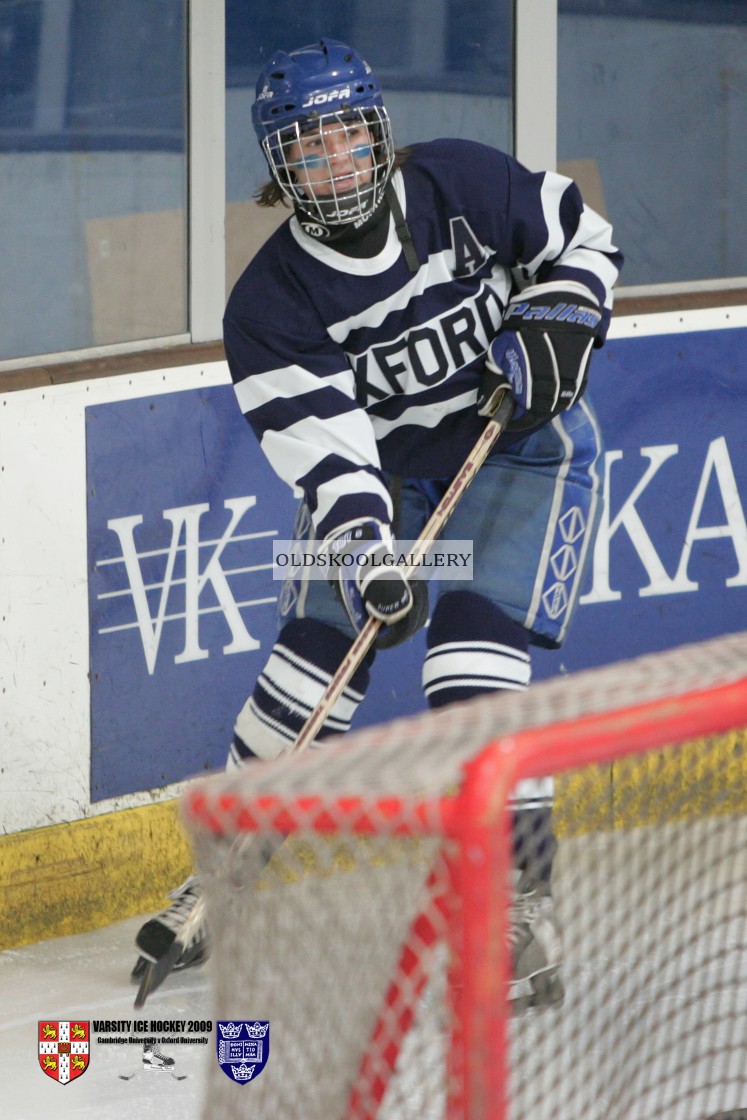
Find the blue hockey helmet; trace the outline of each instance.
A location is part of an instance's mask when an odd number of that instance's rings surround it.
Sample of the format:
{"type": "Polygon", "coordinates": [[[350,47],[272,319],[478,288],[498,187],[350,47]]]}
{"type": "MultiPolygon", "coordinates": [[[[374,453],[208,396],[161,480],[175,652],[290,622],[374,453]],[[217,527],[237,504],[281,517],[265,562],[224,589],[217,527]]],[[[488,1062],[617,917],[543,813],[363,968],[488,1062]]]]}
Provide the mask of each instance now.
{"type": "Polygon", "coordinates": [[[278,51],[270,58],[259,75],[252,113],[253,124],[273,176],[284,194],[313,221],[323,226],[356,223],[367,220],[382,199],[394,160],[390,120],[384,107],[380,83],[368,63],[353,48],[333,39],[321,39],[318,43],[289,52],[278,51]],[[307,141],[312,133],[320,139],[314,156],[300,152],[302,137],[307,141]],[[350,168],[344,168],[338,147],[340,135],[348,142],[350,168]],[[322,163],[327,170],[323,176],[316,170],[322,163]]]}
{"type": "Polygon", "coordinates": [[[321,39],[319,42],[290,52],[278,51],[267,62],[258,76],[255,102],[252,109],[252,119],[260,144],[277,130],[298,124],[302,126],[317,119],[323,113],[384,107],[380,83],[368,63],[351,47],[333,39],[321,39]]]}

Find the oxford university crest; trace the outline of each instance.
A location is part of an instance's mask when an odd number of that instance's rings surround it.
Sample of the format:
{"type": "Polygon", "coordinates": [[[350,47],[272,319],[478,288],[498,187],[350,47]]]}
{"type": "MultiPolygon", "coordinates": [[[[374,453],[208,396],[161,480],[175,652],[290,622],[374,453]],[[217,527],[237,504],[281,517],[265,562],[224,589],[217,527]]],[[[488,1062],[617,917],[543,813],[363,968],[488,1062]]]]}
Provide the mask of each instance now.
{"type": "Polygon", "coordinates": [[[234,1021],[218,1021],[216,1042],[218,1063],[227,1077],[239,1084],[245,1084],[259,1076],[268,1062],[270,1050],[270,1022],[266,1020],[256,1020],[234,1021]]]}

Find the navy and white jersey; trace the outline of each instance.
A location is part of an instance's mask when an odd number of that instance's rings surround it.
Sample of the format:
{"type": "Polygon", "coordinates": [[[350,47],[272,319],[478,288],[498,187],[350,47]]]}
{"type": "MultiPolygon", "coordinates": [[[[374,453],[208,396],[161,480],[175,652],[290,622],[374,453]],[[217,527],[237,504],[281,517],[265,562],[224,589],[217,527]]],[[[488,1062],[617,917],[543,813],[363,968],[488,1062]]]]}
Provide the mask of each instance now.
{"type": "Polygon", "coordinates": [[[594,293],[604,311],[599,341],[604,339],[612,306],[612,289],[623,259],[611,241],[611,225],[584,204],[573,181],[553,173],[532,173],[502,152],[467,140],[438,140],[416,146],[392,179],[420,261],[417,274],[409,270],[391,216],[387,240],[377,256],[355,259],[309,237],[293,216],[271,236],[236,284],[225,311],[224,332],[227,357],[238,401],[274,470],[287,484],[303,489],[319,537],[353,519],[371,517],[390,522],[392,510],[383,471],[413,478],[446,478],[458,470],[486,422],[476,411],[476,393],[487,347],[497,332],[510,295],[528,284],[554,280],[582,282],[594,293]]]}

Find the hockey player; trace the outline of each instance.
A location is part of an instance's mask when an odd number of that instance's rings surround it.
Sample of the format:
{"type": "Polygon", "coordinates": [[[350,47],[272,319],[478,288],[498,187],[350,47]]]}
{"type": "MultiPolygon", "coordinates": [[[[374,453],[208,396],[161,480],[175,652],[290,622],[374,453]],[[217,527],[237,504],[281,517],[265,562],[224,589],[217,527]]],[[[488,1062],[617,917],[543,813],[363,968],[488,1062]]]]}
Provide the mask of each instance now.
{"type": "MultiPolygon", "coordinates": [[[[575,183],[555,173],[533,173],[499,150],[463,140],[441,139],[396,151],[379,83],[369,65],[350,46],[326,38],[311,46],[273,55],[259,76],[252,121],[271,174],[258,196],[261,206],[290,205],[292,213],[251,262],[230,295],[225,317],[225,347],[238,402],[273,469],[303,494],[294,534],[301,545],[322,542],[355,558],[332,579],[289,579],[280,597],[279,637],[237,721],[229,762],[274,758],[290,747],[367,617],[383,620],[378,649],[408,640],[430,618],[421,685],[433,709],[492,691],[524,689],[530,682],[532,645],[558,648],[566,635],[599,510],[599,435],[593,411],[584,396],[591,355],[605,340],[621,258],[607,222],[584,205],[575,183]],[[474,578],[470,585],[442,578],[429,606],[423,581],[408,581],[395,564],[379,577],[396,539],[414,540],[484,426],[497,392],[507,386],[516,400],[513,421],[449,520],[445,537],[474,541],[474,578]],[[561,544],[571,560],[559,575],[551,563],[561,544]]],[[[517,811],[517,865],[522,878],[513,939],[518,972],[531,977],[531,997],[552,1002],[563,994],[557,976],[558,949],[546,902],[553,848],[547,791],[535,792],[517,811]]],[[[174,907],[148,924],[156,939],[138,938],[141,953],[155,960],[159,929],[171,940],[200,891],[193,879],[175,892],[174,907]]],[[[368,686],[374,650],[356,672],[318,737],[345,731],[368,686]]],[[[180,962],[205,955],[201,931],[180,962]]]]}

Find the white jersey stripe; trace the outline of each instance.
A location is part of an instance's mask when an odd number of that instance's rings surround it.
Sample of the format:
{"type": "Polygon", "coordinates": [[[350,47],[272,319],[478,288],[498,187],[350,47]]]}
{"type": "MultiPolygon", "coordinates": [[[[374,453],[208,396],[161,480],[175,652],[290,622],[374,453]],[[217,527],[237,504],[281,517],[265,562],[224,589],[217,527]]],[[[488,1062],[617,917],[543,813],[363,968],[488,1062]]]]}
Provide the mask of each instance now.
{"type": "Polygon", "coordinates": [[[426,264],[421,266],[417,274],[408,282],[385,299],[378,301],[361,313],[328,326],[328,332],[335,342],[343,344],[352,331],[362,328],[375,328],[381,326],[392,312],[401,311],[409,305],[412,299],[424,293],[429,288],[442,283],[448,283],[452,278],[453,252],[441,252],[430,256],[426,264]]]}
{"type": "Polygon", "coordinates": [[[282,398],[289,399],[310,392],[326,388],[335,391],[341,392],[348,399],[355,400],[356,392],[354,376],[349,366],[337,373],[327,377],[321,377],[308,371],[301,366],[295,365],[280,367],[254,376],[237,383],[235,387],[236,396],[241,410],[245,413],[282,398]]]}
{"type": "MultiPolygon", "coordinates": [[[[332,677],[314,663],[297,655],[287,645],[277,643],[264,670],[276,679],[283,681],[283,686],[287,691],[291,691],[285,683],[286,669],[290,673],[295,672],[313,684],[307,689],[303,687],[298,695],[303,699],[310,700],[313,706],[317,701],[315,687],[320,686],[320,695],[326,689],[332,677]]],[[[356,705],[362,701],[364,695],[347,685],[342,694],[351,704],[356,705]]]]}
{"type": "Polygon", "coordinates": [[[477,390],[475,389],[451,398],[440,408],[436,405],[414,405],[407,409],[396,419],[390,420],[375,416],[370,417],[377,440],[382,438],[401,426],[408,425],[414,425],[422,429],[434,428],[442,419],[445,415],[475,406],[477,390]]]}
{"type": "Polygon", "coordinates": [[[526,686],[498,675],[486,675],[476,677],[463,676],[446,678],[442,681],[430,682],[424,686],[424,691],[428,697],[440,691],[461,688],[475,688],[490,691],[502,690],[511,691],[523,690],[526,686]]]}
{"type": "MultiPolygon", "coordinates": [[[[317,506],[315,518],[318,523],[322,522],[338,500],[345,497],[349,489],[349,481],[336,477],[319,486],[317,490],[317,506]]],[[[380,500],[384,505],[390,519],[393,514],[391,496],[388,490],[381,481],[371,474],[366,472],[360,472],[356,487],[356,493],[362,495],[370,495],[380,500]]]]}
{"type": "Polygon", "coordinates": [[[261,441],[262,449],[278,476],[292,486],[311,471],[329,454],[341,455],[353,466],[379,465],[378,452],[371,423],[365,412],[359,410],[322,420],[314,417],[305,418],[281,431],[267,430],[261,441]]]}
{"type": "MultiPolygon", "coordinates": [[[[601,280],[611,286],[617,275],[617,269],[605,258],[599,259],[599,254],[585,248],[577,248],[572,250],[564,260],[564,267],[574,268],[588,272],[591,265],[595,266],[601,280]]],[[[609,293],[604,302],[604,307],[611,308],[613,303],[613,295],[610,287],[609,293]]]]}
{"type": "Polygon", "coordinates": [[[548,172],[544,178],[540,193],[543,214],[547,230],[547,240],[538,254],[530,261],[523,262],[528,273],[535,273],[544,262],[555,259],[562,254],[564,243],[564,234],[560,218],[560,203],[563,195],[572,181],[564,176],[548,172]]]}
{"type": "Polygon", "coordinates": [[[427,695],[442,689],[472,687],[491,689],[496,688],[519,689],[527,687],[531,676],[531,665],[527,655],[504,646],[481,643],[466,643],[447,643],[433,648],[427,656],[423,668],[423,687],[427,695]]]}

